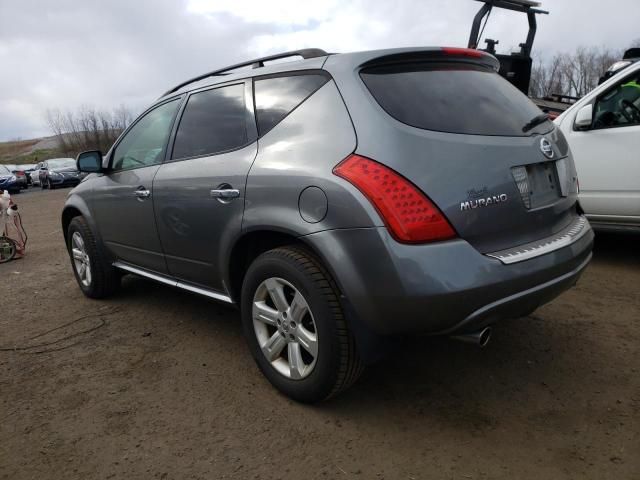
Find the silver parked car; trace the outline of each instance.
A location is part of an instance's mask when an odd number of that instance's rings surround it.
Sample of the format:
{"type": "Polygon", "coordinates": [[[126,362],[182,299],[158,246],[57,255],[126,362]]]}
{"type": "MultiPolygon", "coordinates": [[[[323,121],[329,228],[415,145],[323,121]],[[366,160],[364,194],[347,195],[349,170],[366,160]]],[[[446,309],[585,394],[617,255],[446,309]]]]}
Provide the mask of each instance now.
{"type": "Polygon", "coordinates": [[[116,291],[121,273],[132,273],[238,306],[249,347],[261,371],[280,390],[298,401],[315,402],[340,392],[356,380],[364,365],[378,357],[389,335],[415,333],[452,336],[485,344],[492,324],[501,319],[524,316],[573,286],[591,258],[593,234],[587,221],[576,211],[577,181],[573,160],[563,136],[526,97],[497,74],[498,60],[482,51],[448,48],[413,48],[330,55],[316,48],[267,57],[202,75],[168,91],[124,132],[104,158],[98,151],[78,155],[79,170],[94,173],[71,192],[61,217],[75,277],[86,296],[100,299],[116,291]],[[293,55],[304,57],[299,62],[267,63],[293,55]]]}

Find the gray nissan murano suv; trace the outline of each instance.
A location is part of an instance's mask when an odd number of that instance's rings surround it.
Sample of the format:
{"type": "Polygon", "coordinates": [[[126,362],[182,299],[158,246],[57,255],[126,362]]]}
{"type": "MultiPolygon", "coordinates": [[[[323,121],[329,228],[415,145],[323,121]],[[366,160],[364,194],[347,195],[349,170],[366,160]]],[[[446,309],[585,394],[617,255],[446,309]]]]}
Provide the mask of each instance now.
{"type": "Polygon", "coordinates": [[[70,193],[62,214],[62,225],[75,276],[82,291],[91,298],[103,298],[115,292],[123,274],[132,273],[238,306],[249,348],[261,371],[276,388],[297,401],[316,402],[341,392],[357,379],[365,364],[377,358],[390,336],[413,333],[454,336],[484,345],[494,321],[524,316],[574,285],[591,258],[593,233],[577,204],[578,183],[574,163],[562,133],[522,94],[498,74],[498,60],[482,51],[454,48],[405,48],[344,54],[308,49],[267,57],[201,75],[168,91],[124,132],[107,153],[85,152],[77,156],[79,170],[92,173],[70,193]],[[273,62],[294,55],[302,60],[273,62]]]}

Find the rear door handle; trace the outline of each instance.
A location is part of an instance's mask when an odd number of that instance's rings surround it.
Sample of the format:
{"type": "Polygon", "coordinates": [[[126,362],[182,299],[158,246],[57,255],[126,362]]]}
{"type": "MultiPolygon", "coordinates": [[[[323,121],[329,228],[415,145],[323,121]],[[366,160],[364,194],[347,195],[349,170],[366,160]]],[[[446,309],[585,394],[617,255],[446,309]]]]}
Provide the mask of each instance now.
{"type": "Polygon", "coordinates": [[[134,191],[134,195],[139,199],[145,199],[151,196],[151,192],[145,188],[143,187],[139,187],[138,189],[134,191]]]}
{"type": "Polygon", "coordinates": [[[229,189],[214,189],[210,191],[211,197],[223,200],[228,200],[240,197],[240,191],[237,189],[229,189]]]}

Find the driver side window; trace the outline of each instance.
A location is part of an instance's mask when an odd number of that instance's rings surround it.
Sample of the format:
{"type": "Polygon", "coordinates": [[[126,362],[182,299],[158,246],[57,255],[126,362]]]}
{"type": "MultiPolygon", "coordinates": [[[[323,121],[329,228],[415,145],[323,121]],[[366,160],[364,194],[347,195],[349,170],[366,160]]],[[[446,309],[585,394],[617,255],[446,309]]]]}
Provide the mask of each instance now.
{"type": "Polygon", "coordinates": [[[113,170],[120,170],[148,166],[162,162],[172,123],[178,109],[180,102],[176,99],[161,105],[149,112],[143,117],[130,129],[117,146],[114,151],[111,166],[113,170]]]}
{"type": "Polygon", "coordinates": [[[640,73],[635,73],[634,75],[627,77],[608,91],[598,99],[595,105],[594,124],[594,128],[605,128],[640,125],[640,73]]]}

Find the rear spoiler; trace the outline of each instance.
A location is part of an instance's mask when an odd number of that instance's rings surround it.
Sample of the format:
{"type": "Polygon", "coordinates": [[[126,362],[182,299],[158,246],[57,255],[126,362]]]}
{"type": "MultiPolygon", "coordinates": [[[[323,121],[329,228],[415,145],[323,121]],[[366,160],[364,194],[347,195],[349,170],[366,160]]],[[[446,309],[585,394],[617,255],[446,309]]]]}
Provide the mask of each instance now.
{"type": "Polygon", "coordinates": [[[499,71],[500,65],[499,61],[492,55],[481,50],[467,48],[451,47],[443,47],[436,49],[429,49],[398,53],[382,56],[368,61],[360,67],[366,67],[386,65],[402,63],[410,63],[430,61],[460,61],[469,63],[480,64],[487,66],[495,71],[499,71]]]}

